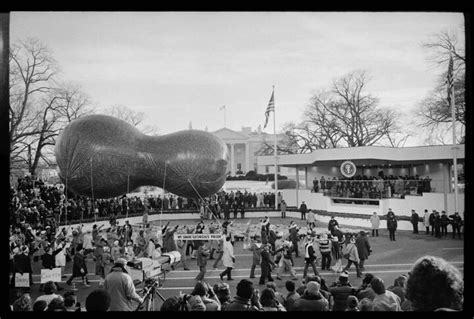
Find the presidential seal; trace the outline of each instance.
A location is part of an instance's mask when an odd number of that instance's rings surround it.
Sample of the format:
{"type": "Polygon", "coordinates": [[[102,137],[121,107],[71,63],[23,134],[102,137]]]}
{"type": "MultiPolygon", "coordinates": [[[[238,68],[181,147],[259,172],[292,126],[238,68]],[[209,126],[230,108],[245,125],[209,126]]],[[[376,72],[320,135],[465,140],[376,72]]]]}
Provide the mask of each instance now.
{"type": "Polygon", "coordinates": [[[356,172],[356,165],[351,161],[345,161],[341,164],[340,169],[342,175],[349,178],[354,176],[356,172]]]}

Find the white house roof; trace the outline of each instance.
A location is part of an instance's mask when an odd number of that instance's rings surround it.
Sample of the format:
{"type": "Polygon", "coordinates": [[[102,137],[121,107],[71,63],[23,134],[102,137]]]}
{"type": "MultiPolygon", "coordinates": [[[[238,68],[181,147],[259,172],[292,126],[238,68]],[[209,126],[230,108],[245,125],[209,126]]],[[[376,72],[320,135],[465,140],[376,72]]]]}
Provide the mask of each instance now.
{"type": "MultiPolygon", "coordinates": [[[[449,161],[453,159],[453,145],[440,145],[436,146],[422,146],[397,148],[377,146],[372,146],[345,148],[320,149],[307,154],[278,155],[278,164],[283,166],[310,165],[326,165],[341,161],[350,160],[357,164],[376,164],[392,162],[405,163],[420,163],[432,161],[449,161]]],[[[274,165],[274,156],[257,156],[257,165],[274,165]]],[[[463,163],[465,156],[465,145],[457,145],[457,158],[463,163]]]]}

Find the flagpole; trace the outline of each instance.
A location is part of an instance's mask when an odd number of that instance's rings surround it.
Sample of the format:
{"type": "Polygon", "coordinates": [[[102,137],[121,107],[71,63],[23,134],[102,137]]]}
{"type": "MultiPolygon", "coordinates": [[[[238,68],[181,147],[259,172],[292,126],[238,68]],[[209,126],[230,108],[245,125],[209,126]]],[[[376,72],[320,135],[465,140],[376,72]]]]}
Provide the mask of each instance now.
{"type": "Polygon", "coordinates": [[[455,103],[454,88],[454,84],[452,84],[450,90],[450,94],[451,96],[450,101],[452,121],[453,139],[453,157],[454,185],[454,190],[455,194],[454,201],[454,212],[458,211],[457,201],[458,197],[458,184],[457,163],[457,147],[455,127],[455,123],[456,119],[455,114],[455,103]]]}
{"type": "Polygon", "coordinates": [[[224,104],[224,129],[226,126],[226,107],[224,104]]]}
{"type": "Polygon", "coordinates": [[[277,210],[278,206],[277,198],[278,188],[278,181],[277,177],[278,173],[277,166],[277,146],[276,127],[276,110],[274,94],[274,88],[275,86],[273,84],[273,89],[272,93],[274,106],[273,114],[274,114],[273,118],[274,130],[274,156],[275,176],[275,210],[277,210]]]}

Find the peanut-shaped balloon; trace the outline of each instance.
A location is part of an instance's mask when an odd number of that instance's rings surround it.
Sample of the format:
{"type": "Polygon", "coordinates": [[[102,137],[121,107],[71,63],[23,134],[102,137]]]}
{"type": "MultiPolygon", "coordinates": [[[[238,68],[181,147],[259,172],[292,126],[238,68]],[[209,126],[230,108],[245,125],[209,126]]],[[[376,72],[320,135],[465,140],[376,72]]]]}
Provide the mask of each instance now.
{"type": "Polygon", "coordinates": [[[196,130],[185,130],[161,136],[147,136],[125,121],[107,115],[88,115],[75,120],[65,127],[55,144],[55,154],[59,170],[59,175],[68,190],[78,194],[96,198],[107,198],[119,196],[144,185],[157,186],[177,195],[190,198],[207,197],[217,192],[225,182],[229,155],[226,144],[212,133],[196,130]]]}

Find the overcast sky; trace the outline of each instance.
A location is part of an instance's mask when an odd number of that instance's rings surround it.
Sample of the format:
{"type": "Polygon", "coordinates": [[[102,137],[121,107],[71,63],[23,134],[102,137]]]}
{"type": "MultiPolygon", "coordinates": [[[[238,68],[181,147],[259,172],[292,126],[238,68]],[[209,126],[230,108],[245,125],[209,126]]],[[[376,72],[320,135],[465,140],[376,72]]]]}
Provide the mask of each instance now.
{"type": "MultiPolygon", "coordinates": [[[[428,54],[421,46],[431,35],[447,30],[459,30],[465,24],[462,13],[411,12],[385,13],[367,12],[95,12],[12,12],[10,20],[10,42],[34,36],[49,47],[62,70],[61,78],[79,84],[98,109],[115,105],[123,105],[146,114],[147,124],[156,126],[160,135],[186,129],[191,121],[194,129],[216,130],[224,126],[224,112],[218,109],[226,104],[227,127],[236,130],[248,125],[254,130],[265,121],[264,113],[274,84],[277,131],[288,121],[301,122],[303,109],[316,89],[327,89],[334,80],[354,70],[366,70],[371,78],[366,91],[379,98],[381,106],[397,108],[407,114],[433,89],[442,71],[427,61],[428,54]]],[[[265,131],[272,134],[272,123],[265,131]]]]}

